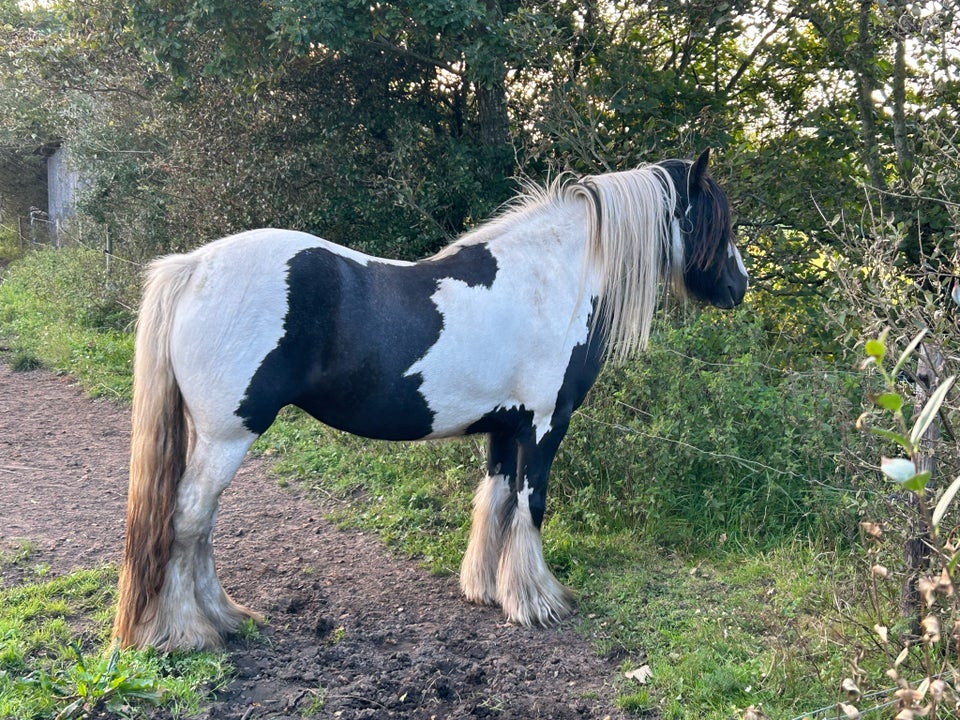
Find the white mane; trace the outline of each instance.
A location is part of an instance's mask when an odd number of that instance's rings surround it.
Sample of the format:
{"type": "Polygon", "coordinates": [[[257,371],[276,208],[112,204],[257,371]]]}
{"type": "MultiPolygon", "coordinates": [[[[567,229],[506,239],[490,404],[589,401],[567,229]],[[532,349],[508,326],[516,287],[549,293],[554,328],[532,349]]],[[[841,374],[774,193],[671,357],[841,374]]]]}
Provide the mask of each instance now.
{"type": "Polygon", "coordinates": [[[658,165],[645,165],[638,169],[584,178],[580,183],[568,185],[565,190],[569,195],[586,199],[590,229],[585,263],[598,276],[600,305],[598,315],[594,319],[594,330],[604,333],[607,345],[606,356],[616,362],[622,362],[634,352],[645,349],[660,293],[661,280],[665,280],[678,289],[682,288],[683,248],[679,235],[679,226],[673,222],[677,194],[669,174],[658,165]]]}
{"type": "Polygon", "coordinates": [[[456,251],[464,245],[484,242],[498,236],[506,225],[513,225],[521,216],[543,212],[553,205],[574,200],[584,203],[587,215],[587,237],[583,273],[595,273],[599,286],[599,310],[593,319],[593,332],[602,332],[605,338],[607,358],[620,363],[636,351],[645,349],[660,293],[661,282],[665,281],[677,291],[682,292],[683,248],[678,226],[673,222],[677,196],[670,174],[658,165],[648,164],[632,170],[585,177],[577,182],[568,174],[556,178],[546,187],[524,182],[523,192],[505,205],[500,215],[469,232],[439,252],[435,258],[456,251]]]}

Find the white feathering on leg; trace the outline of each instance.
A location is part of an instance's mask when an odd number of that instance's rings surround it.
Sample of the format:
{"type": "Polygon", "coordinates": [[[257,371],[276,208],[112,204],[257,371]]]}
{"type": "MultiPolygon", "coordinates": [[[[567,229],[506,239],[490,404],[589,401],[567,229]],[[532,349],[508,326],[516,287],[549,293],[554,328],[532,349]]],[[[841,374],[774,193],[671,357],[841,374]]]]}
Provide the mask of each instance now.
{"type": "Polygon", "coordinates": [[[500,474],[486,477],[478,486],[474,499],[470,537],[460,570],[460,586],[468,601],[485,605],[497,604],[497,567],[503,543],[503,529],[501,525],[501,512],[503,505],[509,497],[508,479],[500,474]]]}
{"type": "Polygon", "coordinates": [[[518,504],[511,523],[506,533],[497,574],[497,599],[508,621],[524,626],[554,626],[574,611],[573,593],[555,579],[544,561],[540,533],[533,522],[528,503],[532,490],[526,483],[524,489],[518,493],[518,504]]]}

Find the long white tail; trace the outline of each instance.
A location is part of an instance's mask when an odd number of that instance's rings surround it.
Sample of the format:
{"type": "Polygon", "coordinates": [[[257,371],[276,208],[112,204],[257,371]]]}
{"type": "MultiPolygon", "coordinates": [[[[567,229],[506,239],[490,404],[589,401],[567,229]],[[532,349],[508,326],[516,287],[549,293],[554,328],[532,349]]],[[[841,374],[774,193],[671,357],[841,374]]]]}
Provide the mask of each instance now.
{"type": "Polygon", "coordinates": [[[173,523],[178,485],[185,470],[191,439],[189,418],[172,368],[169,349],[171,331],[178,301],[194,269],[193,257],[181,255],[158,259],[149,268],[142,299],[135,339],[131,452],[125,549],[120,576],[118,608],[113,631],[123,647],[144,645],[144,626],[149,624],[155,614],[158,595],[162,587],[174,537],[173,523]]]}

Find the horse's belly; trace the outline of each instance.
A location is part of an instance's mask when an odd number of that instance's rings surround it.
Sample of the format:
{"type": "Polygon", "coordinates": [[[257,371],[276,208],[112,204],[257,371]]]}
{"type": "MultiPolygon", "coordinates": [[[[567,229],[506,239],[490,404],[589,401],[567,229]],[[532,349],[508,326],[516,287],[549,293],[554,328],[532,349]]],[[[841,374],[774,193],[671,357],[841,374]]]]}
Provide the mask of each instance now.
{"type": "Polygon", "coordinates": [[[462,436],[502,403],[483,397],[488,394],[471,393],[467,383],[451,381],[446,392],[441,413],[436,411],[437,398],[430,398],[423,393],[420,376],[406,376],[391,383],[383,383],[384,378],[345,382],[342,378],[332,383],[324,383],[305,396],[298,399],[295,404],[321,422],[342,431],[371,439],[403,441],[462,436]]]}

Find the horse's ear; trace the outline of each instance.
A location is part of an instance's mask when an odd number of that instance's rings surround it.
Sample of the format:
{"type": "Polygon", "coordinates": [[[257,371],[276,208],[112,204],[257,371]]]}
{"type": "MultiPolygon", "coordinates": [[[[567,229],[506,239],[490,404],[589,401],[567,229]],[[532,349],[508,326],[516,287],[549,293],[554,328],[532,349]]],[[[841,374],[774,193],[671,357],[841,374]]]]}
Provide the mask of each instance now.
{"type": "Polygon", "coordinates": [[[708,148],[702,152],[693,165],[690,172],[688,186],[690,190],[699,189],[703,184],[704,179],[707,174],[710,155],[710,149],[708,148]]]}

